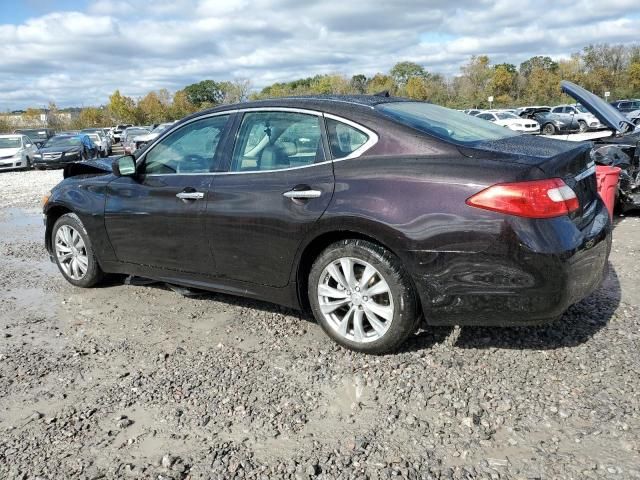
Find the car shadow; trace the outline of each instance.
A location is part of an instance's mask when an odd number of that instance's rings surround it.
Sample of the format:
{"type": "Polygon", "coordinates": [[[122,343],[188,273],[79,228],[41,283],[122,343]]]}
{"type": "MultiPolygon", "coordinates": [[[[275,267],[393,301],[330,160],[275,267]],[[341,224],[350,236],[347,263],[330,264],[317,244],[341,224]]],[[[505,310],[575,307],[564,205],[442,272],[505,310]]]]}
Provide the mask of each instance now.
{"type": "Polygon", "coordinates": [[[613,266],[609,263],[608,275],[599,289],[583,300],[573,305],[558,319],[550,323],[537,326],[493,328],[485,327],[462,327],[454,345],[463,348],[475,349],[490,348],[521,349],[549,350],[577,346],[586,342],[607,325],[613,316],[621,301],[621,289],[618,276],[613,266]]]}

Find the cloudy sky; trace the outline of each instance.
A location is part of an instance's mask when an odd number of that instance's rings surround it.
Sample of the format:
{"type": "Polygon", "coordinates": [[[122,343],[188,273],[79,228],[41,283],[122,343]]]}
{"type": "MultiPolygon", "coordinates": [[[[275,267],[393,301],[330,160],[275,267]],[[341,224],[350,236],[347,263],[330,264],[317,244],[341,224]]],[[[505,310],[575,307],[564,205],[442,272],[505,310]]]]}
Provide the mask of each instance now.
{"type": "Polygon", "coordinates": [[[367,0],[169,0],[0,0],[0,111],[55,102],[60,106],[104,105],[116,87],[127,95],[138,97],[153,89],[165,88],[174,91],[190,83],[208,78],[219,80],[250,79],[256,89],[271,83],[323,73],[368,74],[386,70],[399,60],[413,60],[425,66],[428,70],[453,75],[472,54],[488,54],[493,62],[509,61],[516,64],[536,54],[562,58],[590,43],[639,42],[640,4],[637,0],[567,0],[516,2],[509,0],[401,0],[382,2],[367,0]]]}

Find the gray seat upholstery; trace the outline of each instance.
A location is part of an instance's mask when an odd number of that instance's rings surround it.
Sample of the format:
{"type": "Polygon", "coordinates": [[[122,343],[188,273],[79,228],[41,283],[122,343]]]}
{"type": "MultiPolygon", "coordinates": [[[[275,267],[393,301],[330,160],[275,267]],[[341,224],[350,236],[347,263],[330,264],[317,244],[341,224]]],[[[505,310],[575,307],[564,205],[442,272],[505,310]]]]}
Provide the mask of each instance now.
{"type": "Polygon", "coordinates": [[[259,170],[272,170],[290,167],[289,157],[286,154],[283,149],[278,146],[271,144],[269,144],[262,150],[258,164],[259,170]]]}

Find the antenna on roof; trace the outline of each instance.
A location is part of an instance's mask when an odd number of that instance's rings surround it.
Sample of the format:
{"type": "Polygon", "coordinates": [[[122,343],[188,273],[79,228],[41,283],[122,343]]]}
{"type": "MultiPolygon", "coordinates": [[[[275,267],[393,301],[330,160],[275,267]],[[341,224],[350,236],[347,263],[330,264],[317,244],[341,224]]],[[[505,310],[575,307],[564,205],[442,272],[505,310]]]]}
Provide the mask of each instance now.
{"type": "Polygon", "coordinates": [[[373,96],[384,97],[390,97],[390,94],[388,90],[386,90],[373,94],[373,96]]]}

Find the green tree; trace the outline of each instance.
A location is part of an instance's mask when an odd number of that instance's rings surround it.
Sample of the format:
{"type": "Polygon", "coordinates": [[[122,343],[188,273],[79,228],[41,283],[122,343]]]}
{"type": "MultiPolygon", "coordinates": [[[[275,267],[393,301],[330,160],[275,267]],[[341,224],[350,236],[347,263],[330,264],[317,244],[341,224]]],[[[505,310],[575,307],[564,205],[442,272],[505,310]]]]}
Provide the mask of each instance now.
{"type": "Polygon", "coordinates": [[[224,101],[224,92],[219,83],[212,80],[205,80],[186,86],[184,90],[190,102],[202,108],[218,105],[224,101]]]}
{"type": "Polygon", "coordinates": [[[557,70],[558,64],[549,57],[547,56],[534,56],[525,61],[520,64],[519,71],[522,76],[528,77],[534,69],[539,69],[543,70],[552,71],[552,72],[557,70]]]}
{"type": "Polygon", "coordinates": [[[109,103],[107,104],[107,108],[111,116],[118,122],[122,122],[131,123],[135,121],[136,117],[136,107],[135,102],[132,98],[122,95],[118,89],[109,98],[109,103]]]}
{"type": "Polygon", "coordinates": [[[417,77],[425,79],[428,78],[428,74],[423,67],[416,63],[408,61],[403,61],[395,64],[391,69],[389,73],[390,75],[398,86],[403,86],[407,84],[408,80],[412,77],[417,77]]]}
{"type": "Polygon", "coordinates": [[[367,83],[367,77],[362,74],[353,75],[350,81],[351,87],[354,93],[361,94],[366,93],[367,83]]]}

